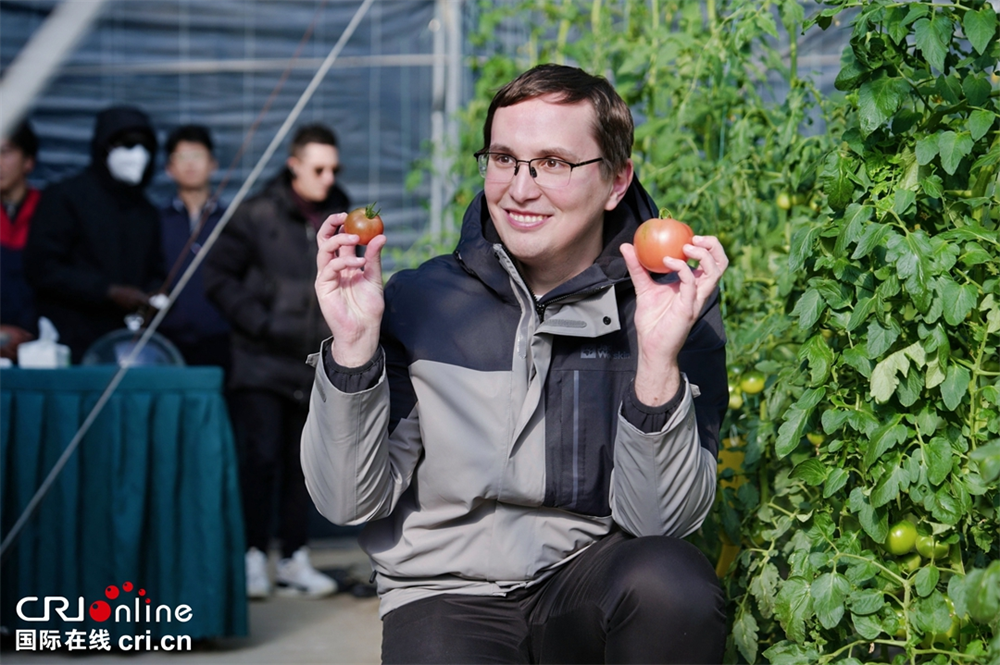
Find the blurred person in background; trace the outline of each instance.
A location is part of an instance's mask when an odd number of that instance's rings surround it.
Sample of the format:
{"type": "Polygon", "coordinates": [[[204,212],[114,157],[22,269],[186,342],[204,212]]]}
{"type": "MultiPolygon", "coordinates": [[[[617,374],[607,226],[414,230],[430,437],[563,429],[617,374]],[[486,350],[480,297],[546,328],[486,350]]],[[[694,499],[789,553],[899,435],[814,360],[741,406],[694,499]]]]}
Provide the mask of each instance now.
{"type": "Polygon", "coordinates": [[[125,327],[124,316],[147,310],[150,294],[160,288],[166,275],[161,247],[159,213],[143,192],[153,177],[157,140],[147,114],[133,106],[114,106],[98,113],[91,142],[91,164],[81,172],[49,187],[39,203],[25,250],[25,269],[28,280],[35,290],[38,314],[50,318],[60,335],[60,342],[70,347],[72,362],[77,365],[90,345],[105,333],[125,327]]]}
{"type": "MultiPolygon", "coordinates": [[[[167,158],[166,171],[176,186],[176,193],[160,211],[161,237],[166,264],[174,277],[167,288],[171,291],[201,249],[225,211],[225,206],[210,196],[211,179],[218,166],[213,153],[213,142],[209,131],[205,126],[191,124],[179,127],[170,133],[165,144],[167,158]]],[[[205,297],[202,263],[179,294],[158,330],[176,345],[188,365],[218,365],[228,371],[230,364],[230,328],[218,308],[205,297]]]]}
{"type": "Polygon", "coordinates": [[[24,119],[0,145],[0,246],[0,356],[16,361],[17,345],[34,338],[38,328],[32,291],[24,275],[23,253],[34,214],[40,198],[40,191],[29,186],[27,179],[35,166],[39,141],[29,122],[24,119]]]}
{"type": "Polygon", "coordinates": [[[300,443],[314,372],[304,359],[330,332],[322,316],[314,289],[317,230],[328,215],[348,209],[348,198],[335,181],[340,162],[335,134],[327,127],[317,124],[300,127],[294,135],[285,167],[259,194],[241,204],[209,253],[205,265],[205,287],[208,296],[221,310],[232,327],[232,369],[230,374],[234,427],[241,439],[242,484],[247,545],[246,562],[247,593],[250,598],[266,598],[272,590],[266,564],[275,494],[280,486],[277,535],[282,545],[275,580],[279,593],[318,597],[337,591],[336,581],[312,568],[307,547],[308,518],[312,510],[299,459],[300,443]]]}

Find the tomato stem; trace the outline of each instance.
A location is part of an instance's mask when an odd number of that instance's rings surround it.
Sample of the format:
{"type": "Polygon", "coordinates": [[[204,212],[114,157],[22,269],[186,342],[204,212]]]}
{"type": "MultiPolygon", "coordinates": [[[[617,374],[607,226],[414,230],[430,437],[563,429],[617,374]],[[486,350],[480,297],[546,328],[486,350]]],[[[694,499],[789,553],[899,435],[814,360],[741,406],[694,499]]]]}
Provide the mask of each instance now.
{"type": "Polygon", "coordinates": [[[372,219],[380,214],[380,209],[375,210],[375,206],[377,205],[377,201],[366,206],[365,211],[365,215],[368,219],[372,219]]]}

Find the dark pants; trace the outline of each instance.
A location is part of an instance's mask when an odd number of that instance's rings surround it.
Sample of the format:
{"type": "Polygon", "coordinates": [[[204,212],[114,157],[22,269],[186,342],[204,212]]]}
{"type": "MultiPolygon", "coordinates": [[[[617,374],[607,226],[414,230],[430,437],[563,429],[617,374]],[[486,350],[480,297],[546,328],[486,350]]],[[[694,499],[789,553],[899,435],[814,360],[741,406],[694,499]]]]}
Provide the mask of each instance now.
{"type": "Polygon", "coordinates": [[[255,547],[266,553],[269,545],[275,493],[280,488],[277,535],[281,542],[282,556],[289,557],[299,548],[306,544],[311,501],[306,488],[299,454],[301,433],[307,416],[306,407],[270,391],[240,390],[234,392],[232,398],[234,425],[241,443],[241,479],[247,547],[255,547]]]}
{"type": "Polygon", "coordinates": [[[384,616],[382,656],[384,663],[721,663],[726,635],[724,597],[712,566],[699,550],[685,541],[668,537],[633,538],[619,531],[598,542],[540,586],[513,592],[504,597],[441,595],[409,603],[384,616]]]}

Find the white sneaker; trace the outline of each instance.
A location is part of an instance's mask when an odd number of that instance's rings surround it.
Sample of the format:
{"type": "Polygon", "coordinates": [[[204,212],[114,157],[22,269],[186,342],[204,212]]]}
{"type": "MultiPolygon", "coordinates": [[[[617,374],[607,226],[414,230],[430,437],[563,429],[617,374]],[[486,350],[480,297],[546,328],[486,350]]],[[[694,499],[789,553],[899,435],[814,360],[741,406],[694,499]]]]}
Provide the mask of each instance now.
{"type": "Polygon", "coordinates": [[[255,547],[251,547],[245,554],[246,586],[248,598],[255,599],[267,598],[270,593],[271,589],[267,571],[267,556],[255,547]]]}
{"type": "Polygon", "coordinates": [[[276,572],[276,582],[277,592],[282,595],[304,596],[314,598],[327,596],[337,591],[337,584],[333,579],[313,568],[310,562],[308,548],[302,547],[294,553],[292,557],[279,560],[276,572]]]}

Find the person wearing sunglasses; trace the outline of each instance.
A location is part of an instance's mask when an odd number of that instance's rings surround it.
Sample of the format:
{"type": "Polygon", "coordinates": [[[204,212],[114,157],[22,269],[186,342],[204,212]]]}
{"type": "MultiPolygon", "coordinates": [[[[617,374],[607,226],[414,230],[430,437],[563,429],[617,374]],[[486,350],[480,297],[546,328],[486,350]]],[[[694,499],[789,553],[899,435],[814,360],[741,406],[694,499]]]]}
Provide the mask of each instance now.
{"type": "Polygon", "coordinates": [[[658,210],[632,171],[633,122],[629,109],[607,81],[572,67],[540,64],[496,92],[485,120],[483,147],[475,156],[485,186],[466,211],[456,251],[394,275],[383,289],[380,256],[386,237],[376,237],[358,257],[356,236],[338,232],[344,216],[331,216],[320,230],[316,290],[332,335],[311,358],[317,372],[301,449],[307,485],[320,512],[337,524],[366,524],[359,540],[373,563],[381,601],[383,662],[630,662],[721,663],[726,634],[723,596],[712,566],[699,550],[682,539],[703,522],[715,498],[718,432],[728,399],[723,330],[716,285],[729,263],[717,238],[697,235],[683,250],[690,261],[666,259],[670,274],[654,276],[639,265],[631,241],[638,225],[658,210]]]}
{"type": "Polygon", "coordinates": [[[330,213],[348,208],[348,197],[335,181],[341,159],[335,133],[323,124],[308,124],[295,130],[284,167],[260,192],[240,205],[206,257],[204,268],[205,295],[219,308],[231,327],[231,362],[228,381],[235,432],[240,443],[243,503],[247,545],[245,557],[247,597],[265,600],[275,587],[279,594],[316,598],[336,592],[336,581],[312,567],[308,546],[308,518],[312,512],[299,461],[299,444],[313,378],[313,370],[304,363],[305,356],[330,334],[313,291],[317,229],[330,213]],[[273,586],[268,563],[272,537],[280,541],[273,586]]]}

